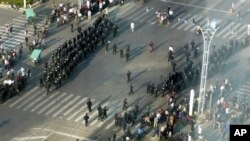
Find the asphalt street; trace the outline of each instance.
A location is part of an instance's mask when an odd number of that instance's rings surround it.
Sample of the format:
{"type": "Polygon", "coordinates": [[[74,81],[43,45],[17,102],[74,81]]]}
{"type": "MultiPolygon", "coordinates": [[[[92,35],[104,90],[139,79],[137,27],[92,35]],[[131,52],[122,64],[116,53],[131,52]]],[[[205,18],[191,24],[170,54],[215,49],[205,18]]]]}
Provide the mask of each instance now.
{"type": "MultiPolygon", "coordinates": [[[[102,48],[79,66],[73,76],[59,89],[46,96],[45,89],[38,87],[38,79],[44,64],[34,67],[26,52],[26,57],[18,61],[17,70],[21,66],[32,68],[32,78],[28,82],[28,86],[21,96],[12,99],[1,105],[0,110],[0,141],[17,140],[25,140],[30,141],[34,140],[65,141],[73,141],[77,138],[84,140],[91,140],[106,141],[116,131],[120,136],[122,132],[114,126],[113,115],[117,112],[122,112],[122,102],[124,98],[128,98],[128,103],[131,108],[137,102],[142,108],[150,103],[151,111],[155,111],[161,107],[166,107],[167,98],[155,97],[146,94],[146,83],[150,81],[156,83],[161,82],[161,78],[166,78],[173,68],[167,61],[168,46],[173,45],[176,51],[182,49],[186,42],[190,43],[193,38],[198,43],[202,43],[202,37],[195,35],[195,27],[191,23],[191,17],[195,18],[201,25],[205,25],[207,17],[216,21],[221,27],[216,34],[213,43],[218,47],[227,42],[233,37],[229,28],[230,27],[238,31],[237,39],[240,39],[247,34],[247,18],[239,20],[234,20],[236,16],[235,13],[231,13],[230,10],[232,0],[225,2],[223,0],[213,1],[172,1],[158,0],[156,1],[148,1],[143,4],[139,3],[129,2],[120,7],[115,7],[110,17],[116,19],[119,25],[119,35],[115,38],[110,37],[111,45],[117,43],[119,49],[125,48],[130,44],[131,50],[131,59],[126,64],[125,59],[121,59],[118,54],[114,55],[110,51],[106,54],[102,48]],[[86,111],[86,102],[87,98],[91,98],[95,107],[100,103],[109,107],[109,118],[103,122],[97,120],[97,110],[95,109],[90,115],[90,125],[87,129],[82,123],[82,118],[86,111]],[[161,26],[157,21],[155,17],[156,10],[164,10],[169,4],[176,13],[177,17],[172,24],[161,26]],[[128,96],[129,89],[129,85],[126,81],[126,74],[129,69],[132,73],[132,81],[136,94],[128,96]],[[150,41],[155,42],[155,49],[152,54],[148,54],[147,47],[150,41]],[[131,34],[129,27],[131,22],[135,22],[135,32],[131,34]]],[[[219,78],[223,79],[228,76],[242,83],[241,79],[249,69],[246,66],[248,57],[248,49],[240,52],[232,57],[228,62],[239,62],[232,64],[232,69],[227,73],[217,75],[209,81],[214,82],[219,78]],[[244,72],[239,75],[239,71],[244,72]]],[[[49,47],[44,50],[42,56],[43,61],[49,57],[50,52],[64,41],[72,37],[75,33],[71,34],[69,25],[58,28],[51,24],[50,31],[51,34],[47,40],[49,47]]],[[[181,69],[184,58],[180,55],[177,59],[177,68],[181,69]]],[[[241,8],[244,13],[248,10],[249,2],[241,8]]],[[[90,24],[87,20],[81,23],[85,28],[90,24]]],[[[47,13],[48,9],[43,10],[42,6],[37,12],[47,13]]],[[[51,3],[45,3],[44,6],[50,7],[51,3]]],[[[248,91],[246,84],[245,91],[248,91]]],[[[211,140],[215,139],[212,135],[211,140]]],[[[9,22],[5,22],[1,25],[8,23],[9,22]]],[[[247,96],[247,92],[243,94],[247,96]]]]}

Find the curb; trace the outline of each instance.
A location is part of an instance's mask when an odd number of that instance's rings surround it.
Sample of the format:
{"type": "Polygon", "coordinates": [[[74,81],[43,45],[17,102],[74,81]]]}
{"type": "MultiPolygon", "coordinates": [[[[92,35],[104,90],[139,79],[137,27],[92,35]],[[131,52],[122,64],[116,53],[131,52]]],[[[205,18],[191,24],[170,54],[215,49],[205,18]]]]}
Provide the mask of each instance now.
{"type": "MultiPolygon", "coordinates": [[[[14,9],[9,7],[9,5],[4,4],[0,4],[0,7],[8,9],[10,9],[14,10],[14,9]]],[[[39,1],[35,3],[30,7],[34,8],[37,7],[40,3],[40,1],[39,1]]],[[[25,11],[25,9],[26,8],[23,7],[19,8],[20,9],[15,11],[21,12],[21,13],[25,11]]]]}

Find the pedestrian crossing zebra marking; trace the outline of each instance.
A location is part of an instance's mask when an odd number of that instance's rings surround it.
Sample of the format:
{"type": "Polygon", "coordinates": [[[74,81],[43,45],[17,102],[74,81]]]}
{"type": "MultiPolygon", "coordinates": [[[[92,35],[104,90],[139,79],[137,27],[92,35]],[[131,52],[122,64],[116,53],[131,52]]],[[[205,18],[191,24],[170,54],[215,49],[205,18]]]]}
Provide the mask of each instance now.
{"type": "MultiPolygon", "coordinates": [[[[59,114],[70,106],[77,101],[80,97],[81,96],[78,96],[76,97],[71,101],[65,105],[59,110],[54,114],[53,113],[53,117],[55,117],[59,115],[59,114]]],[[[65,115],[63,114],[62,114],[63,116],[65,115]]]]}
{"type": "Polygon", "coordinates": [[[46,97],[45,91],[42,91],[43,95],[39,97],[32,102],[30,104],[23,108],[24,111],[26,111],[33,106],[35,105],[33,104],[35,104],[42,99],[46,97]]]}
{"type": "Polygon", "coordinates": [[[189,22],[189,25],[183,29],[185,31],[194,26],[196,25],[194,24],[192,18],[193,20],[193,18],[197,20],[199,17],[197,19],[197,15],[195,15],[189,20],[188,24],[189,22]]]}
{"type": "Polygon", "coordinates": [[[59,97],[59,99],[52,99],[52,101],[46,105],[41,109],[39,109],[41,110],[36,113],[41,114],[43,112],[48,108],[57,102],[59,101],[57,100],[62,100],[63,97],[64,99],[64,97],[66,94],[67,93],[63,93],[62,96],[59,97]]]}
{"type": "Polygon", "coordinates": [[[24,95],[22,96],[9,106],[10,107],[12,108],[13,107],[17,104],[21,102],[23,100],[28,97],[35,91],[40,87],[36,87],[32,89],[24,95]]]}
{"type": "Polygon", "coordinates": [[[72,97],[75,95],[71,94],[69,95],[67,95],[67,97],[61,101],[58,101],[57,105],[52,108],[46,113],[45,114],[45,115],[49,115],[50,114],[59,107],[67,101],[72,97]]]}
{"type": "Polygon", "coordinates": [[[25,98],[24,102],[21,102],[23,103],[19,105],[16,109],[20,109],[21,108],[28,103],[32,102],[30,101],[33,100],[34,97],[35,99],[36,95],[40,95],[41,91],[40,93],[36,93],[32,95],[26,99],[25,98]]]}
{"type": "Polygon", "coordinates": [[[194,16],[190,15],[189,15],[182,25],[178,26],[177,29],[180,30],[187,25],[189,25],[189,22],[188,21],[194,16]]]}
{"type": "Polygon", "coordinates": [[[185,14],[183,13],[179,16],[183,16],[185,17],[180,17],[178,18],[179,20],[171,26],[169,27],[174,28],[176,28],[177,24],[178,25],[184,24],[182,23],[185,21],[181,20],[189,16],[189,14],[185,14]]]}
{"type": "Polygon", "coordinates": [[[45,104],[47,103],[45,102],[47,102],[51,99],[58,95],[59,93],[60,92],[55,92],[57,93],[54,93],[48,96],[50,97],[47,98],[43,100],[45,101],[43,101],[37,105],[32,109],[31,108],[31,112],[33,112],[37,110],[39,108],[45,104]]]}
{"type": "MultiPolygon", "coordinates": [[[[218,37],[222,36],[223,33],[224,35],[224,32],[231,32],[230,29],[232,26],[233,24],[234,26],[235,22],[231,22],[233,23],[230,23],[226,26],[225,26],[223,30],[219,31],[216,35],[216,37],[218,37]]],[[[222,26],[222,28],[223,28],[223,27],[222,26]]]]}
{"type": "Polygon", "coordinates": [[[66,116],[71,112],[78,107],[83,103],[86,101],[87,101],[87,99],[89,98],[85,97],[83,99],[69,109],[63,114],[66,116]]]}
{"type": "Polygon", "coordinates": [[[237,28],[238,28],[243,24],[239,23],[237,25],[233,26],[233,27],[230,32],[228,32],[225,34],[224,34],[223,38],[227,38],[226,37],[233,34],[237,28]]]}

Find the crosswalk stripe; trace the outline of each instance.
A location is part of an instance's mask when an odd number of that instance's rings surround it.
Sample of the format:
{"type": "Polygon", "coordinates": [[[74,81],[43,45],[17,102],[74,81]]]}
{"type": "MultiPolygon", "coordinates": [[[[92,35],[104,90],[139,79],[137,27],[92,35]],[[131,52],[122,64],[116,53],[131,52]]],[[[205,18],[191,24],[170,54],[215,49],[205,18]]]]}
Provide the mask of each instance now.
{"type": "Polygon", "coordinates": [[[68,94],[66,98],[65,98],[55,106],[49,110],[49,111],[45,113],[45,115],[49,115],[51,113],[63,104],[67,101],[72,97],[75,95],[71,94],[69,96],[68,94]]]}
{"type": "Polygon", "coordinates": [[[27,21],[26,21],[22,19],[13,19],[14,22],[15,20],[14,24],[18,22],[24,23],[27,24],[27,21]]]}
{"type": "MultiPolygon", "coordinates": [[[[192,27],[192,26],[196,26],[192,23],[192,21],[192,20],[188,22],[190,22],[188,26],[183,29],[185,31],[192,27]]],[[[202,17],[197,17],[196,15],[191,18],[191,20],[193,18],[197,21],[202,17]]]]}
{"type": "Polygon", "coordinates": [[[79,106],[84,102],[88,100],[87,99],[89,98],[85,97],[84,98],[72,107],[66,112],[65,111],[64,116],[66,116],[75,109],[79,106]]]}
{"type": "Polygon", "coordinates": [[[223,33],[227,31],[228,33],[228,31],[231,32],[230,30],[230,26],[231,28],[233,24],[234,26],[235,22],[233,22],[225,26],[223,30],[219,31],[218,32],[216,35],[216,37],[220,37],[223,33]]]}
{"type": "Polygon", "coordinates": [[[82,96],[78,96],[76,97],[71,101],[65,105],[63,106],[65,107],[63,107],[54,114],[53,113],[53,117],[54,117],[58,116],[61,112],[70,106],[80,98],[82,96]]]}
{"type": "Polygon", "coordinates": [[[137,128],[138,129],[140,126],[140,122],[138,122],[131,131],[131,132],[135,132],[137,128]]]}
{"type": "MultiPolygon", "coordinates": [[[[30,102],[32,99],[33,101],[33,98],[37,96],[38,93],[35,93],[26,99],[20,104],[16,107],[16,109],[20,109],[22,107],[26,104],[30,102]]],[[[39,92],[39,94],[40,94],[40,93],[39,92]]]]}
{"type": "Polygon", "coordinates": [[[237,40],[240,40],[247,36],[247,33],[245,32],[244,31],[241,35],[237,36],[237,40]]]}
{"type": "Polygon", "coordinates": [[[176,28],[179,30],[180,30],[184,27],[190,24],[192,25],[192,23],[189,23],[190,19],[194,16],[190,15],[189,15],[186,21],[187,22],[185,22],[181,25],[178,27],[176,28]]]}
{"type": "MultiPolygon", "coordinates": [[[[90,114],[94,112],[98,112],[96,108],[96,110],[94,110],[101,102],[102,101],[99,101],[94,104],[92,110],[93,108],[93,110],[90,114]]],[[[81,119],[82,119],[85,114],[86,112],[87,114],[87,109],[85,113],[84,111],[83,114],[82,114],[75,119],[75,122],[77,122],[81,119]]],[[[90,119],[93,118],[91,114],[91,117],[89,114],[90,119]]]]}
{"type": "Polygon", "coordinates": [[[130,9],[135,9],[131,11],[137,10],[136,9],[135,7],[138,6],[132,3],[129,3],[125,5],[127,7],[123,7],[119,8],[120,13],[119,11],[118,14],[119,12],[119,16],[124,16],[125,13],[130,11],[132,10],[130,9]]]}
{"type": "Polygon", "coordinates": [[[150,22],[155,21],[155,13],[154,12],[149,12],[151,11],[153,10],[151,10],[148,12],[146,12],[147,14],[140,18],[140,21],[146,23],[152,23],[150,22]]]}
{"type": "MultiPolygon", "coordinates": [[[[142,17],[147,14],[146,10],[147,9],[143,8],[141,9],[135,13],[131,15],[128,19],[132,20],[133,21],[138,21],[139,18],[137,17],[142,17]]],[[[150,8],[151,11],[153,8],[150,8]]]]}
{"type": "Polygon", "coordinates": [[[156,13],[152,12],[154,8],[155,7],[153,7],[148,10],[150,11],[146,11],[146,10],[141,14],[136,17],[135,16],[135,21],[146,22],[146,20],[144,19],[151,18],[153,19],[155,14],[156,13]]]}
{"type": "Polygon", "coordinates": [[[242,39],[242,38],[245,34],[243,33],[247,33],[247,25],[242,25],[242,27],[238,30],[237,31],[237,35],[236,39],[238,40],[242,39]]]}
{"type": "MultiPolygon", "coordinates": [[[[240,26],[243,24],[239,23],[231,29],[233,32],[240,26]]],[[[228,32],[222,37],[224,38],[228,37],[226,36],[232,35],[232,32],[228,32]]]]}
{"type": "Polygon", "coordinates": [[[59,92],[55,92],[57,93],[54,93],[48,96],[49,97],[37,105],[33,108],[32,107],[31,112],[34,112],[35,111],[43,105],[49,100],[53,98],[59,94],[59,92]]]}
{"type": "Polygon", "coordinates": [[[39,87],[35,87],[32,89],[24,95],[20,97],[20,98],[10,105],[9,106],[9,107],[13,107],[17,104],[19,103],[23,100],[28,97],[32,94],[33,94],[33,92],[37,90],[39,87]]]}
{"type": "Polygon", "coordinates": [[[59,101],[57,100],[61,100],[63,98],[65,98],[63,97],[67,94],[65,93],[64,93],[57,98],[58,99],[54,99],[49,103],[45,105],[47,106],[45,106],[41,109],[39,109],[41,110],[36,113],[40,114],[50,107],[51,106],[57,102],[59,101]]]}
{"type": "Polygon", "coordinates": [[[46,95],[45,91],[41,91],[42,94],[43,92],[43,95],[38,97],[38,98],[33,101],[28,105],[23,108],[24,111],[30,110],[28,109],[31,108],[33,105],[34,107],[34,103],[35,104],[41,100],[42,99],[46,97],[46,95]]]}
{"type": "Polygon", "coordinates": [[[190,15],[191,14],[183,14],[185,13],[182,14],[176,18],[180,18],[181,20],[179,21],[175,21],[177,22],[170,27],[173,28],[174,28],[178,25],[183,24],[184,21],[182,20],[183,18],[184,19],[190,15]],[[183,17],[179,17],[181,16],[184,15],[183,17]]]}
{"type": "MultiPolygon", "coordinates": [[[[207,23],[207,19],[205,18],[201,18],[202,20],[196,23],[199,25],[202,27],[203,27],[203,25],[207,23]]],[[[197,26],[194,27],[189,31],[194,32],[196,30],[197,26]]]]}
{"type": "Polygon", "coordinates": [[[107,131],[109,129],[115,125],[115,120],[112,120],[110,124],[108,124],[105,128],[107,131]]]}
{"type": "MultiPolygon", "coordinates": [[[[85,111],[85,109],[88,110],[87,108],[87,104],[83,105],[85,106],[81,106],[81,108],[75,112],[76,113],[71,114],[71,116],[66,119],[69,120],[70,120],[81,112],[84,113],[83,111],[85,111]]],[[[92,103],[95,102],[95,99],[91,99],[92,103]]]]}

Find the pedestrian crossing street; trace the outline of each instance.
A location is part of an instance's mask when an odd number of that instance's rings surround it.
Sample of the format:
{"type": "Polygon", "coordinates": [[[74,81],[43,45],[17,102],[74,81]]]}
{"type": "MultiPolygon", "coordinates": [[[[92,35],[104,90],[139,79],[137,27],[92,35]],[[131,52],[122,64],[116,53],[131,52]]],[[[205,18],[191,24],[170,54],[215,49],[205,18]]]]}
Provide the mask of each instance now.
{"type": "MultiPolygon", "coordinates": [[[[12,33],[10,33],[9,37],[6,33],[6,28],[9,23],[5,23],[5,25],[0,26],[0,35],[4,44],[4,48],[10,50],[14,49],[19,47],[20,43],[24,43],[25,41],[25,37],[24,33],[26,25],[27,26],[29,35],[27,36],[32,37],[34,36],[34,28],[32,24],[28,25],[27,22],[25,15],[23,15],[16,18],[11,21],[13,26],[13,30],[12,33]]],[[[41,26],[45,25],[45,21],[44,21],[42,16],[38,16],[37,15],[36,20],[40,21],[38,22],[37,23],[37,31],[39,30],[41,26]]]]}
{"type": "Polygon", "coordinates": [[[122,103],[117,104],[111,103],[111,100],[104,101],[91,98],[92,103],[93,103],[92,107],[93,111],[89,113],[86,102],[87,104],[88,97],[81,96],[67,93],[63,92],[57,91],[48,95],[46,93],[46,89],[38,87],[34,87],[28,92],[20,97],[15,98],[10,100],[7,103],[3,104],[9,107],[9,108],[13,108],[21,111],[33,113],[38,115],[50,117],[56,119],[58,118],[67,121],[78,123],[83,123],[83,116],[88,112],[90,117],[89,121],[89,125],[95,127],[101,127],[105,124],[105,129],[111,129],[115,123],[114,118],[115,112],[122,112],[122,103]],[[107,113],[108,117],[102,122],[98,120],[98,114],[97,107],[101,103],[102,107],[107,106],[109,111],[107,113]]]}
{"type": "MultiPolygon", "coordinates": [[[[135,30],[141,26],[145,24],[152,25],[156,25],[160,26],[155,13],[157,10],[161,10],[163,9],[158,9],[154,7],[140,6],[133,2],[129,2],[131,3],[127,3],[114,12],[114,17],[120,19],[118,20],[119,25],[126,26],[125,28],[128,28],[128,25],[124,25],[124,23],[129,24],[134,21],[135,25],[135,30]]],[[[234,21],[225,20],[210,18],[210,21],[214,21],[217,25],[218,29],[214,36],[227,39],[237,38],[235,39],[239,40],[247,35],[247,24],[244,24],[234,21]]],[[[196,25],[192,22],[193,17],[195,19],[195,23],[201,26],[202,27],[206,25],[207,23],[207,17],[200,15],[192,15],[188,13],[175,13],[176,16],[173,22],[164,26],[162,27],[164,27],[181,30],[184,31],[195,32],[196,30],[196,25]]]]}
{"type": "Polygon", "coordinates": [[[250,81],[249,81],[242,86],[240,88],[236,93],[237,97],[237,101],[240,103],[250,104],[250,100],[249,102],[250,96],[250,81]]]}

